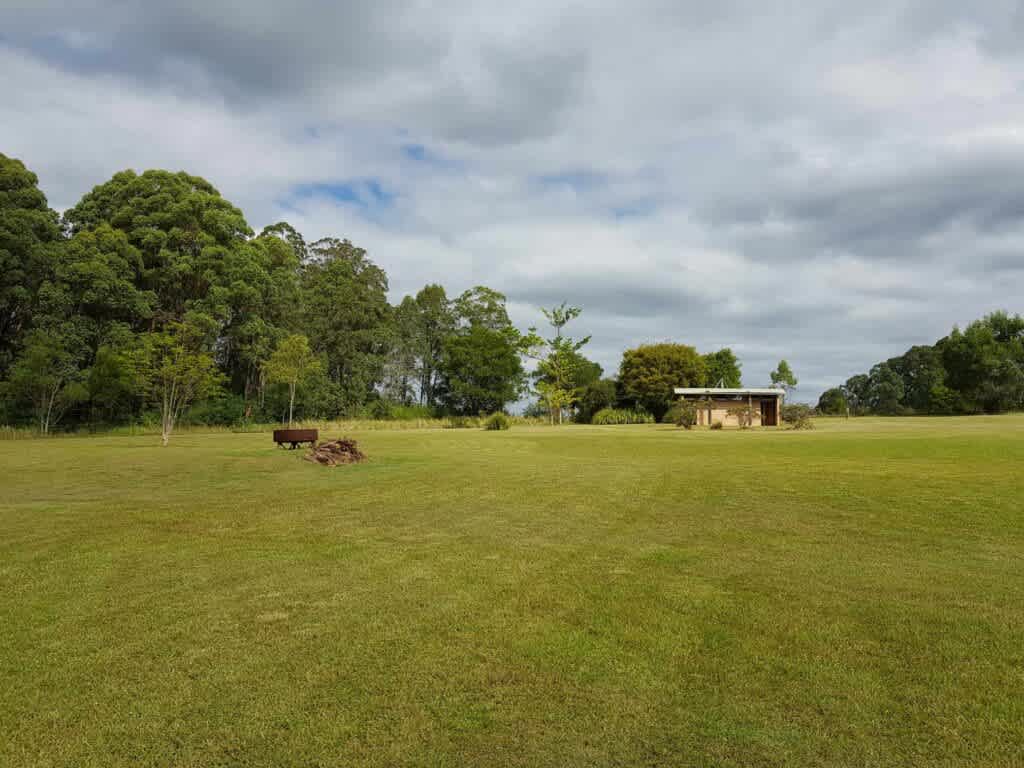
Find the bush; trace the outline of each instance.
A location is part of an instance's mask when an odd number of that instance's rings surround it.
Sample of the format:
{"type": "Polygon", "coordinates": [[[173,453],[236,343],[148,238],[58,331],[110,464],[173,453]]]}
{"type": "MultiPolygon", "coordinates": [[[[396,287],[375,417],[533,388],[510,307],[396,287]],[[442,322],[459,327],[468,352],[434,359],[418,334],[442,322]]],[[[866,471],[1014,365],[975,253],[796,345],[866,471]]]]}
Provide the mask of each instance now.
{"type": "Polygon", "coordinates": [[[190,425],[213,426],[229,426],[238,424],[244,421],[246,405],[244,398],[239,395],[225,395],[225,396],[198,402],[192,405],[183,423],[190,425]]]}
{"type": "Polygon", "coordinates": [[[689,430],[697,423],[697,419],[698,413],[696,405],[693,401],[681,400],[674,404],[666,414],[663,423],[671,423],[689,430]]]}
{"type": "Polygon", "coordinates": [[[735,416],[738,426],[742,429],[749,429],[753,424],[754,410],[748,405],[742,405],[740,406],[735,406],[729,409],[729,414],[735,416]]]}
{"type": "Polygon", "coordinates": [[[507,415],[501,412],[495,412],[486,418],[483,423],[483,429],[490,431],[503,431],[511,428],[511,420],[507,415]]]}
{"type": "Polygon", "coordinates": [[[638,410],[632,410],[608,408],[604,408],[595,413],[592,419],[591,423],[597,425],[649,424],[655,422],[654,417],[648,413],[638,410]]]}
{"type": "Polygon", "coordinates": [[[578,423],[591,423],[595,414],[604,409],[613,407],[616,400],[616,381],[609,379],[601,379],[585,386],[577,403],[577,411],[575,419],[578,423]]]}
{"type": "Polygon", "coordinates": [[[723,430],[723,423],[717,420],[712,422],[710,426],[710,430],[723,430]]]}
{"type": "Polygon", "coordinates": [[[781,413],[782,421],[787,424],[792,429],[813,429],[813,412],[810,406],[799,404],[788,404],[782,406],[781,413]]]}

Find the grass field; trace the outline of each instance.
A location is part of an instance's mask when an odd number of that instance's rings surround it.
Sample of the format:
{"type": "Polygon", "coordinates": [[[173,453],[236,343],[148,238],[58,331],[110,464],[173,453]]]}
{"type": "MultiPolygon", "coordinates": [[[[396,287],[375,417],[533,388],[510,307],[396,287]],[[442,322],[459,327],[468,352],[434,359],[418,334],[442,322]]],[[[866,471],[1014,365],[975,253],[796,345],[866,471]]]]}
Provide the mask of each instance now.
{"type": "Polygon", "coordinates": [[[519,428],[501,434],[470,430],[374,431],[354,435],[372,458],[365,465],[328,469],[308,464],[260,434],[182,434],[163,450],[154,436],[0,441],[0,766],[678,765],[705,766],[1021,765],[1024,760],[1024,416],[951,419],[865,419],[823,422],[815,432],[683,432],[664,426],[519,428]]]}

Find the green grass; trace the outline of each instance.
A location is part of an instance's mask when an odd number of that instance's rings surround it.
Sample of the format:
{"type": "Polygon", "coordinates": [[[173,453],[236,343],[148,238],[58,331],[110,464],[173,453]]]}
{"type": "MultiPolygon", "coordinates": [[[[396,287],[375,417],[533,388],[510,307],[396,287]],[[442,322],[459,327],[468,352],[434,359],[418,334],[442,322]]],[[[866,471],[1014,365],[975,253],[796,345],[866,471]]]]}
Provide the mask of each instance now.
{"type": "Polygon", "coordinates": [[[272,446],[266,434],[182,433],[164,450],[152,436],[0,441],[0,766],[678,765],[699,766],[1021,765],[1024,750],[1024,416],[987,418],[823,421],[815,432],[686,432],[663,426],[513,428],[509,433],[474,430],[369,431],[353,434],[372,458],[364,465],[325,469],[272,446]]]}

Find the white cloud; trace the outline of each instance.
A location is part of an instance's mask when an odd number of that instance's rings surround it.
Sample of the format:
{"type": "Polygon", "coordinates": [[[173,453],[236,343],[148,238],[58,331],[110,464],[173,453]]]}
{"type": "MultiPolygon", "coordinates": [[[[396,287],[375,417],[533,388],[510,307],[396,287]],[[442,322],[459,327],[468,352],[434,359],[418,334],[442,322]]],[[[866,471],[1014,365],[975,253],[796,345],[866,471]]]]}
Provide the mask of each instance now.
{"type": "Polygon", "coordinates": [[[0,11],[0,95],[5,105],[0,151],[22,158],[38,175],[53,204],[62,208],[122,167],[183,169],[206,177],[245,211],[254,228],[285,217],[308,236],[346,235],[386,268],[396,295],[439,281],[455,292],[481,282],[509,293],[514,318],[524,325],[540,321],[536,306],[566,300],[584,305],[579,331],[593,333],[592,353],[611,370],[625,346],[673,337],[708,349],[728,343],[740,351],[750,383],[762,382],[781,355],[794,364],[806,396],[998,306],[1020,311],[1024,202],[1021,75],[1012,4],[907,3],[874,7],[831,2],[785,14],[764,3],[592,2],[494,4],[398,2],[333,4],[248,2],[94,3],[89,15],[68,12],[66,4],[41,0],[0,11]],[[360,207],[334,199],[322,186],[370,179],[387,192],[386,205],[360,207]]]}

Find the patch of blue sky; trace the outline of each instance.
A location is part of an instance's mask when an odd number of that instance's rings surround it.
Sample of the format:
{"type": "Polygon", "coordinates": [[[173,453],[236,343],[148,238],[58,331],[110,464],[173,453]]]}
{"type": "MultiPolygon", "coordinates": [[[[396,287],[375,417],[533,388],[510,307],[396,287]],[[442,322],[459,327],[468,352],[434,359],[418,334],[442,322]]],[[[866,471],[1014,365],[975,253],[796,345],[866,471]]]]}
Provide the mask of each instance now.
{"type": "Polygon", "coordinates": [[[403,157],[417,165],[439,170],[457,171],[462,169],[461,163],[445,156],[419,143],[408,143],[401,145],[400,151],[403,157]]]}
{"type": "Polygon", "coordinates": [[[389,207],[397,196],[385,187],[377,178],[332,182],[320,182],[300,185],[294,188],[292,197],[300,200],[319,197],[333,200],[340,203],[350,204],[368,210],[389,207]]]}

